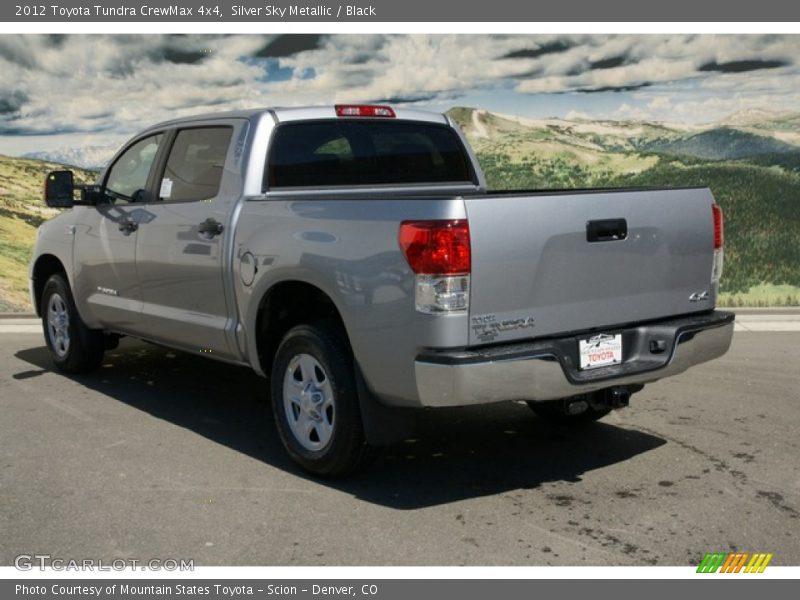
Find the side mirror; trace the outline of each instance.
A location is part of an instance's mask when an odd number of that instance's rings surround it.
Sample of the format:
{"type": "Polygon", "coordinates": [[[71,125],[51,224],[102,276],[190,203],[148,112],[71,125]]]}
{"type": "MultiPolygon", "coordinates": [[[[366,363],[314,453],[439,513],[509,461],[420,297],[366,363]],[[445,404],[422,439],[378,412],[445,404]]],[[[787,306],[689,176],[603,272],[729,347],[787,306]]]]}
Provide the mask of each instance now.
{"type": "Polygon", "coordinates": [[[92,185],[79,186],[81,193],[81,199],[79,203],[83,205],[87,205],[91,206],[101,204],[108,200],[102,186],[92,185]]]}
{"type": "Polygon", "coordinates": [[[74,192],[75,190],[73,172],[65,170],[66,171],[55,171],[51,172],[46,176],[44,190],[44,199],[47,206],[55,208],[71,208],[74,204],[74,192]]]}

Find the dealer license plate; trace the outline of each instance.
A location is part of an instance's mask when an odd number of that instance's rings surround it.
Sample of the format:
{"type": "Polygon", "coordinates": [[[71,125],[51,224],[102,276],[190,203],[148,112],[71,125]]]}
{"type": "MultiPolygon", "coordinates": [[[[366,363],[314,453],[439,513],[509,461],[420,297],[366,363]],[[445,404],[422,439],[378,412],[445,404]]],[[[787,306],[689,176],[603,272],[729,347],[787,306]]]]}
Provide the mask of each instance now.
{"type": "Polygon", "coordinates": [[[579,340],[580,367],[582,370],[595,368],[608,365],[622,363],[622,338],[621,334],[614,335],[604,334],[600,334],[587,339],[583,339],[579,340]]]}

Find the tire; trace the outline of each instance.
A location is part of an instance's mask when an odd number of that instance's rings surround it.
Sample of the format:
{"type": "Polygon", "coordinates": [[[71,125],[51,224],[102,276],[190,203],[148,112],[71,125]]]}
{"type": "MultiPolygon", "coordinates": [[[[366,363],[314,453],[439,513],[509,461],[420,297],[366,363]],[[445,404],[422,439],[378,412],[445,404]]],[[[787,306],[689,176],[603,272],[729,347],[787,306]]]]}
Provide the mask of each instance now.
{"type": "Polygon", "coordinates": [[[88,328],[81,319],[76,308],[70,288],[63,274],[53,274],[45,284],[41,299],[41,313],[45,340],[52,360],[57,369],[66,373],[80,373],[94,370],[101,364],[106,343],[102,332],[88,328]]]}
{"type": "Polygon", "coordinates": [[[374,455],[374,451],[366,442],[357,392],[352,354],[342,328],[325,321],[320,323],[299,325],[289,330],[280,343],[272,366],[271,387],[272,407],[280,439],[291,458],[309,473],[329,478],[341,478],[363,467],[374,455]]]}
{"type": "Polygon", "coordinates": [[[592,423],[606,416],[611,412],[612,408],[596,408],[591,405],[587,398],[579,397],[571,398],[539,402],[526,402],[529,407],[538,417],[551,422],[566,425],[584,425],[592,423]],[[576,401],[583,401],[587,403],[585,410],[576,414],[570,414],[567,408],[569,404],[576,401]]]}

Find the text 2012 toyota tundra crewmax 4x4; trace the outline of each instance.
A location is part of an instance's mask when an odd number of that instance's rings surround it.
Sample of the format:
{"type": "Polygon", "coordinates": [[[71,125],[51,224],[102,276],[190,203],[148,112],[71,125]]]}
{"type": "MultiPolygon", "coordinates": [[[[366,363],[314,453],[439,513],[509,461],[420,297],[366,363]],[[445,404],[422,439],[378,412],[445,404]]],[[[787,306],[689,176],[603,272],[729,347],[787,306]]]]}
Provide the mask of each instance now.
{"type": "Polygon", "coordinates": [[[346,474],[363,463],[373,447],[402,436],[410,409],[525,400],[540,416],[569,422],[594,420],[623,405],[644,385],[724,354],[731,343],[734,315],[714,310],[723,258],[722,214],[707,189],[488,192],[479,165],[455,123],[441,114],[371,105],[339,105],[331,107],[267,109],[202,116],[157,124],[134,138],[114,157],[95,186],[74,186],[70,171],[50,173],[44,190],[49,206],[74,207],[41,226],[30,270],[32,296],[55,365],[68,373],[94,368],[122,334],[252,368],[268,379],[279,436],[290,455],[307,470],[330,477],[346,474]]]}

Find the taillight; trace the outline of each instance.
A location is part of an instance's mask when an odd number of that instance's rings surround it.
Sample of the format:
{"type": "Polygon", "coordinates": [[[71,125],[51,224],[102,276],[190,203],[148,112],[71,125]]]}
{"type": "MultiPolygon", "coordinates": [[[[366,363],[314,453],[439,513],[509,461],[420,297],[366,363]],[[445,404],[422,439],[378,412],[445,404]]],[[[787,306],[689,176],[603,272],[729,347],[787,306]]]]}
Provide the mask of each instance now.
{"type": "Polygon", "coordinates": [[[415,294],[416,308],[421,313],[444,313],[468,310],[471,262],[469,227],[467,220],[430,220],[428,221],[405,221],[401,223],[399,233],[399,245],[409,265],[416,276],[415,294]]]}
{"type": "Polygon", "coordinates": [[[405,221],[400,224],[399,243],[409,265],[416,274],[469,274],[471,267],[469,228],[467,220],[434,220],[430,221],[405,221]]]}
{"type": "Polygon", "coordinates": [[[394,110],[390,106],[376,105],[335,105],[335,112],[338,117],[377,117],[392,118],[396,117],[394,110]]]}
{"type": "Polygon", "coordinates": [[[713,202],[712,206],[714,246],[711,278],[712,284],[718,284],[722,275],[724,259],[724,252],[723,248],[724,244],[723,214],[721,208],[713,202]]]}
{"type": "Polygon", "coordinates": [[[724,243],[723,218],[722,209],[716,204],[712,204],[713,221],[714,231],[714,249],[716,250],[722,248],[724,243]]]}

